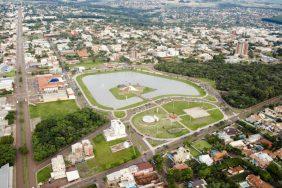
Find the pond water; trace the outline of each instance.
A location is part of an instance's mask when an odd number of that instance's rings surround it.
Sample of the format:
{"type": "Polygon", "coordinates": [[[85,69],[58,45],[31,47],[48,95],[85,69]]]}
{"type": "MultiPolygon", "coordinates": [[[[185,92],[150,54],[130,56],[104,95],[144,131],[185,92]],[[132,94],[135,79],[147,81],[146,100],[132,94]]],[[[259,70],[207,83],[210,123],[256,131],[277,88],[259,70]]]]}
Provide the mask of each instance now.
{"type": "Polygon", "coordinates": [[[199,96],[200,94],[194,87],[183,82],[166,78],[129,71],[124,72],[116,72],[101,74],[95,74],[86,76],[81,79],[91,93],[94,99],[99,103],[104,106],[110,107],[116,109],[121,108],[143,101],[143,99],[139,97],[133,97],[123,100],[117,100],[109,90],[121,84],[131,84],[133,85],[138,84],[142,86],[151,88],[156,90],[151,92],[143,94],[142,97],[147,98],[152,98],[164,95],[180,95],[199,96]]]}

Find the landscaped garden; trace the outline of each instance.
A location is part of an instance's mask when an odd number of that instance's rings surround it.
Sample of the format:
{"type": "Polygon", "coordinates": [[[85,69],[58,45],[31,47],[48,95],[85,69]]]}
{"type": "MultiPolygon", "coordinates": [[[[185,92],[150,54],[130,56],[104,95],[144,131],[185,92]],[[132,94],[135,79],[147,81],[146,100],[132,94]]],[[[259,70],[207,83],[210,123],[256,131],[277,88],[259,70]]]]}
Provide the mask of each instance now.
{"type": "Polygon", "coordinates": [[[114,116],[117,118],[121,118],[125,117],[126,114],[125,111],[114,111],[114,116]]]}
{"type": "Polygon", "coordinates": [[[207,111],[210,115],[205,117],[197,118],[196,119],[191,117],[192,116],[187,115],[181,116],[181,122],[186,125],[189,129],[194,130],[196,130],[200,128],[204,127],[208,125],[216,122],[222,119],[223,119],[224,115],[222,113],[219,109],[215,109],[207,111]]]}
{"type": "Polygon", "coordinates": [[[193,130],[193,131],[211,124],[219,121],[223,119],[224,117],[223,113],[219,109],[218,107],[212,104],[204,102],[173,101],[175,102],[170,102],[159,107],[148,110],[140,113],[136,115],[132,118],[132,122],[135,128],[145,135],[157,138],[173,138],[181,136],[185,134],[189,133],[189,130],[193,130]],[[148,123],[144,122],[144,116],[148,116],[152,117],[156,116],[158,120],[148,123]]]}
{"type": "Polygon", "coordinates": [[[137,148],[138,147],[133,146],[129,148],[113,153],[112,152],[110,148],[112,146],[125,141],[127,140],[127,138],[115,140],[113,141],[107,142],[102,134],[100,134],[93,139],[94,151],[95,158],[86,161],[77,165],[77,167],[81,176],[84,177],[115,167],[127,162],[140,156],[140,154],[137,148]]]}
{"type": "Polygon", "coordinates": [[[144,134],[150,136],[157,138],[175,138],[183,135],[188,133],[189,132],[186,128],[176,121],[170,121],[168,118],[168,113],[166,113],[163,109],[159,108],[155,108],[142,112],[138,114],[133,117],[132,121],[136,129],[137,129],[144,134]],[[147,123],[143,121],[143,116],[156,116],[159,120],[151,123],[147,123]]]}
{"type": "Polygon", "coordinates": [[[119,100],[125,100],[130,98],[133,97],[143,94],[148,93],[154,91],[154,89],[147,87],[137,86],[133,86],[129,85],[131,86],[118,86],[110,89],[110,91],[115,98],[119,100]]]}

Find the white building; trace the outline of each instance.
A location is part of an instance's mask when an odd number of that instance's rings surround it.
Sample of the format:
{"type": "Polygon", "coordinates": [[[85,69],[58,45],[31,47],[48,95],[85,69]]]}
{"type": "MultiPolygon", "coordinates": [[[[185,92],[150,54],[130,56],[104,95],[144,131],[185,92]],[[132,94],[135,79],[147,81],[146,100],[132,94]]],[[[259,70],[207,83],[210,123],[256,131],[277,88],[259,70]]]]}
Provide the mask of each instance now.
{"type": "Polygon", "coordinates": [[[66,169],[64,160],[62,155],[58,155],[58,156],[51,159],[52,168],[53,172],[51,172],[51,178],[55,179],[56,181],[56,179],[65,178],[66,176],[66,169]]]}
{"type": "Polygon", "coordinates": [[[13,167],[8,164],[4,165],[0,168],[0,187],[3,188],[13,188],[13,167]]]}
{"type": "Polygon", "coordinates": [[[0,90],[12,91],[13,89],[13,85],[14,79],[12,78],[1,78],[0,81],[0,90]]]}
{"type": "Polygon", "coordinates": [[[66,175],[68,182],[71,182],[76,180],[80,178],[79,174],[77,170],[72,171],[66,172],[66,175]]]}
{"type": "Polygon", "coordinates": [[[189,151],[183,147],[179,147],[177,150],[175,155],[173,156],[175,163],[184,163],[186,161],[191,159],[191,156],[189,151]]]}
{"type": "Polygon", "coordinates": [[[213,164],[213,160],[208,154],[206,155],[201,155],[199,156],[199,160],[201,163],[205,163],[207,166],[211,166],[213,164]]]}
{"type": "Polygon", "coordinates": [[[106,141],[110,141],[115,140],[121,138],[123,138],[127,136],[125,125],[119,120],[117,119],[113,119],[115,120],[111,120],[111,125],[109,129],[105,129],[104,132],[104,134],[106,141]]]}

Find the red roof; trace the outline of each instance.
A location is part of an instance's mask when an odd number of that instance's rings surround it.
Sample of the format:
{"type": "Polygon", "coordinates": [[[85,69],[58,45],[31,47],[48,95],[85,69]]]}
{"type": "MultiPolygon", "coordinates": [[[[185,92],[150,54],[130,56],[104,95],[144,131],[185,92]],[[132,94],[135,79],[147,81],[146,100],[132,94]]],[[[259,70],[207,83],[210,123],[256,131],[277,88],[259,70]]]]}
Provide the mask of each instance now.
{"type": "Polygon", "coordinates": [[[137,164],[137,166],[140,171],[143,170],[149,169],[153,168],[152,164],[148,162],[143,162],[145,163],[141,163],[137,164]]]}
{"type": "Polygon", "coordinates": [[[48,88],[63,87],[64,85],[64,83],[59,81],[60,82],[51,82],[49,81],[53,78],[61,78],[61,76],[59,75],[45,74],[47,75],[39,75],[37,76],[37,80],[39,87],[39,89],[40,91],[48,88]]]}

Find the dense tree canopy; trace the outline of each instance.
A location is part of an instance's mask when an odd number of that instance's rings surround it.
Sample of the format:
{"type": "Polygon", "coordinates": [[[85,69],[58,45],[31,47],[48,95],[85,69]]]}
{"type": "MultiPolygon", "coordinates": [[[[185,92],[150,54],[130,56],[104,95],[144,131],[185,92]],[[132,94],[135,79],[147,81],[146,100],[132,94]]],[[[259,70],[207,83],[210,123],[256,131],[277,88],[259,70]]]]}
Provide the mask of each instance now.
{"type": "Polygon", "coordinates": [[[8,163],[11,165],[13,165],[15,161],[16,157],[16,150],[13,145],[13,142],[14,140],[12,136],[4,136],[0,138],[0,167],[8,163]]]}
{"type": "Polygon", "coordinates": [[[216,84],[216,88],[221,91],[223,97],[231,106],[239,108],[245,108],[256,104],[257,103],[276,96],[281,95],[282,91],[282,64],[269,65],[261,64],[255,64],[253,63],[248,65],[242,64],[230,64],[214,62],[204,63],[195,63],[191,61],[184,61],[179,63],[175,63],[164,62],[160,63],[155,66],[156,69],[162,71],[179,74],[192,77],[200,77],[215,80],[216,84]]]}
{"type": "Polygon", "coordinates": [[[98,127],[106,123],[107,121],[105,118],[89,109],[90,108],[86,108],[70,114],[63,117],[53,118],[47,119],[38,124],[35,129],[32,138],[34,156],[35,160],[40,161],[48,157],[57,152],[62,148],[78,140],[83,136],[93,131],[98,127]]]}

